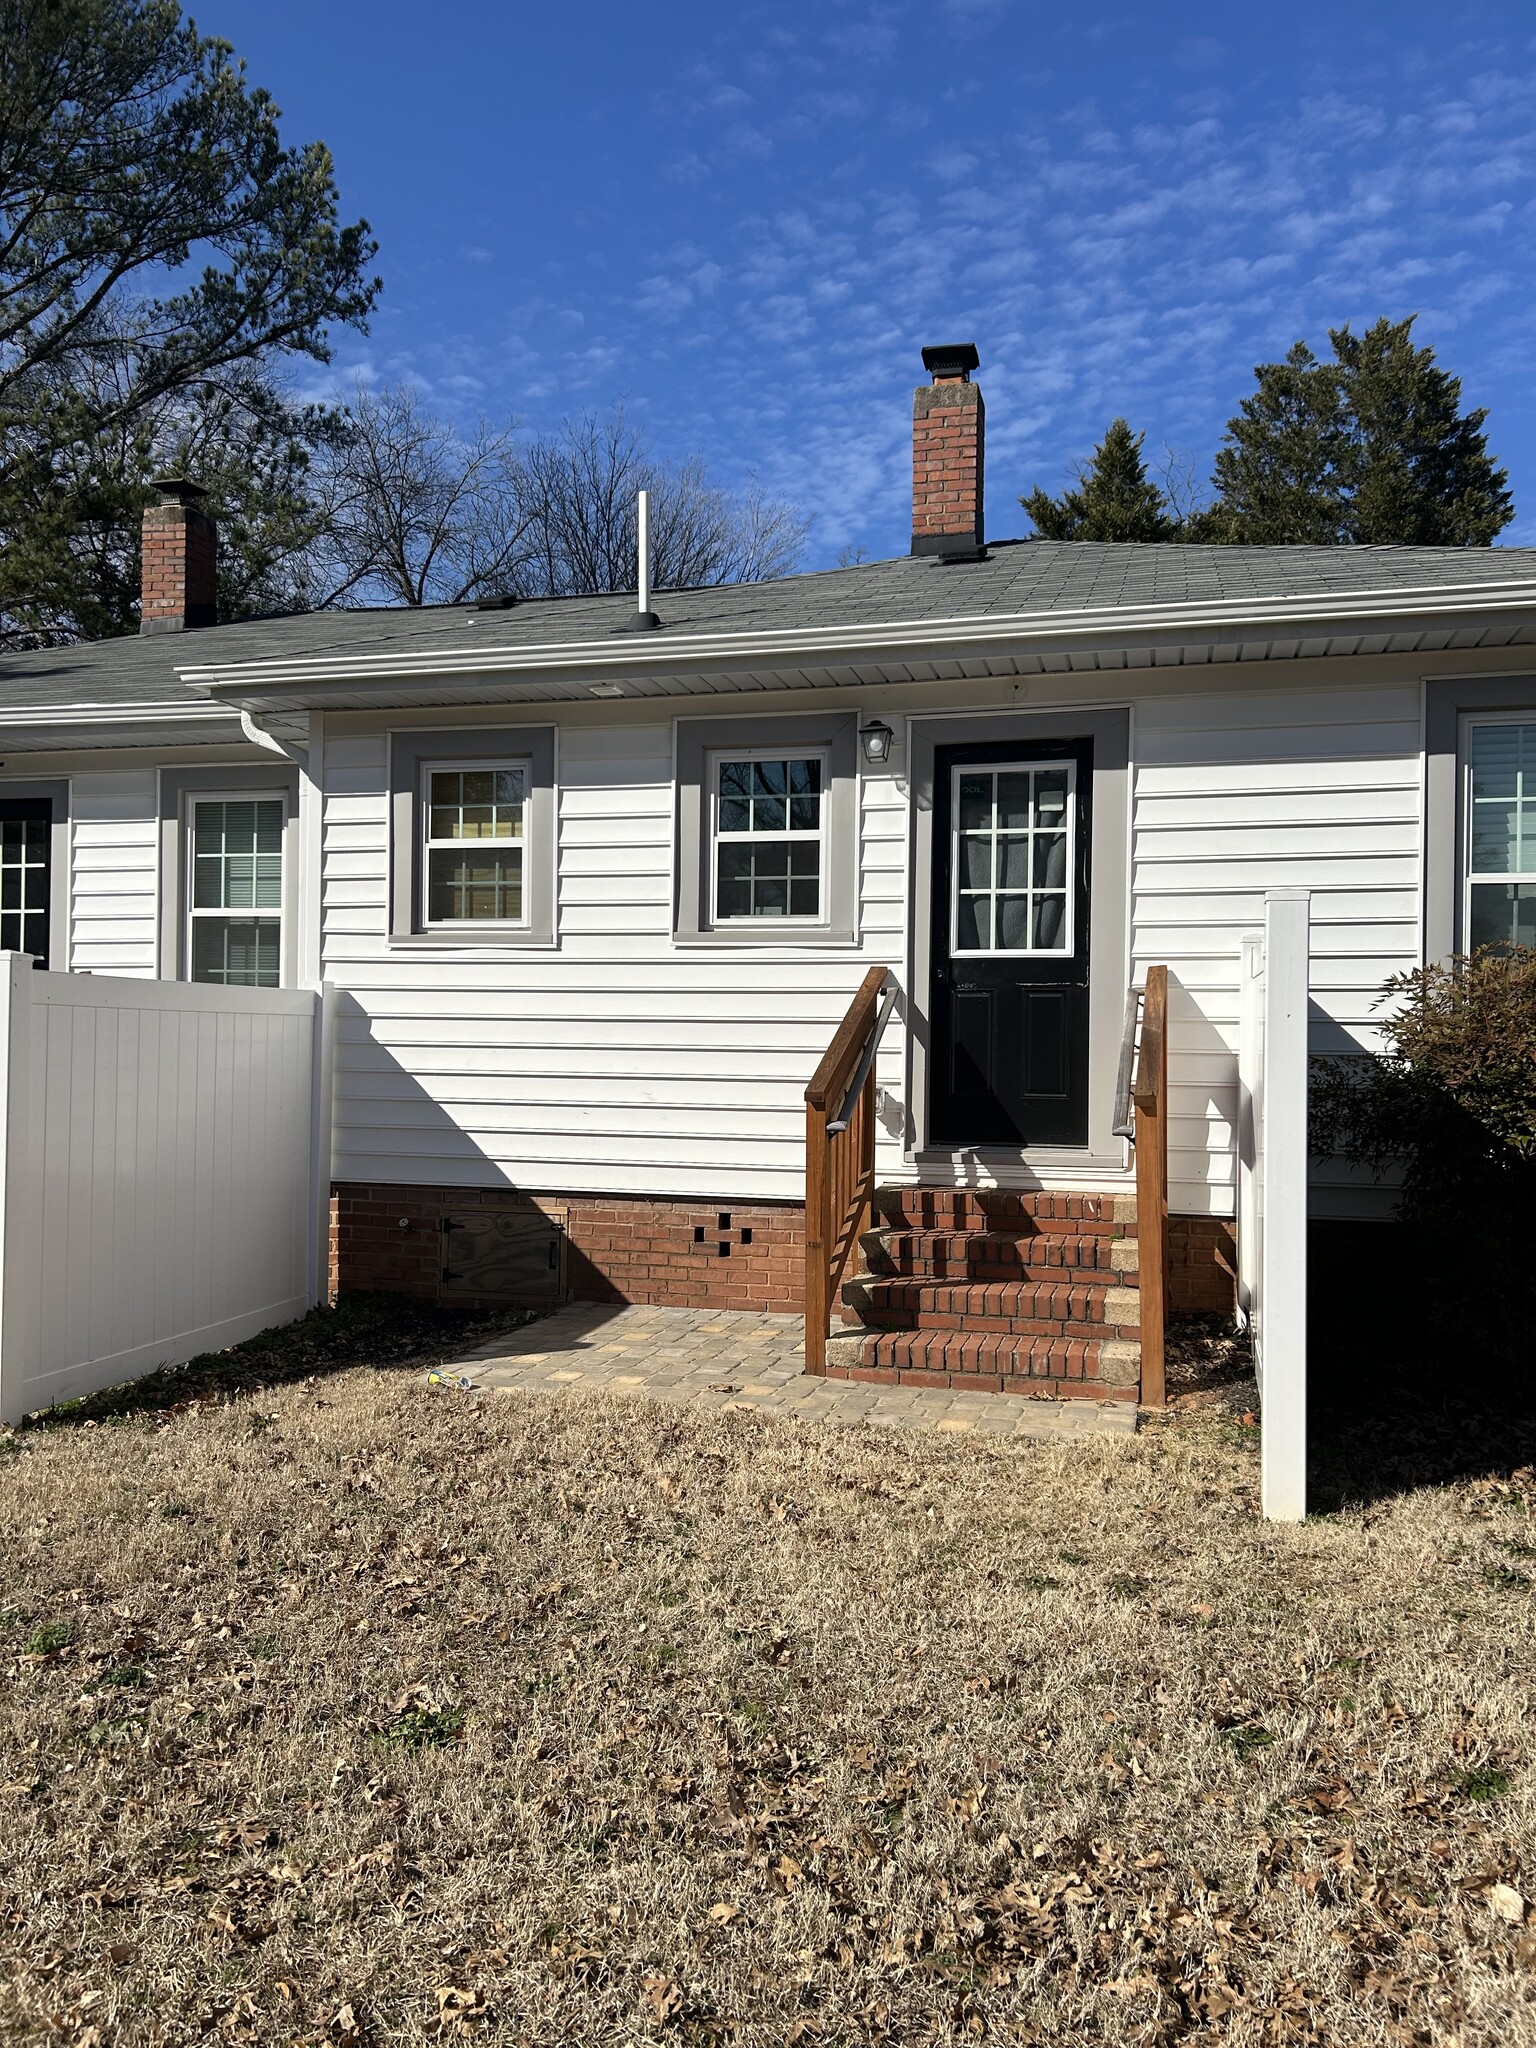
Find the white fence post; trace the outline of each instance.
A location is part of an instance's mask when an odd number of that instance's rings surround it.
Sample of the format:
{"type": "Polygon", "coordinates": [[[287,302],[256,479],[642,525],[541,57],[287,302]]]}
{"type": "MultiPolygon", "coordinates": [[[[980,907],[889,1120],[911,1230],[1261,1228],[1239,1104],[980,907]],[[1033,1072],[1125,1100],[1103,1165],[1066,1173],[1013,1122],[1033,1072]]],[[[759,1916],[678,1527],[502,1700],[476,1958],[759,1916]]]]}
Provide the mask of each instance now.
{"type": "Polygon", "coordinates": [[[33,1165],[33,1139],[39,1111],[30,1070],[34,962],[30,955],[0,951],[0,1419],[17,1420],[30,1290],[35,1284],[37,1212],[28,1179],[33,1165]]]}
{"type": "Polygon", "coordinates": [[[1306,1381],[1308,1149],[1307,1120],[1309,965],[1309,893],[1303,889],[1267,893],[1261,1087],[1257,1100],[1260,1156],[1259,1322],[1262,1434],[1262,1502],[1265,1519],[1301,1521],[1306,1515],[1306,1381]]]}
{"type": "Polygon", "coordinates": [[[311,1100],[310,1185],[310,1262],[309,1291],[311,1308],[328,1300],[330,1255],[330,1195],[333,1167],[333,1138],[335,995],[334,985],[323,981],[316,992],[311,1100]]]}
{"type": "Polygon", "coordinates": [[[1264,977],[1264,941],[1261,934],[1245,934],[1240,941],[1237,1163],[1237,1298],[1240,1321],[1248,1328],[1253,1342],[1256,1372],[1262,1373],[1258,1329],[1261,1320],[1259,1254],[1262,1237],[1263,1033],[1264,977]]]}

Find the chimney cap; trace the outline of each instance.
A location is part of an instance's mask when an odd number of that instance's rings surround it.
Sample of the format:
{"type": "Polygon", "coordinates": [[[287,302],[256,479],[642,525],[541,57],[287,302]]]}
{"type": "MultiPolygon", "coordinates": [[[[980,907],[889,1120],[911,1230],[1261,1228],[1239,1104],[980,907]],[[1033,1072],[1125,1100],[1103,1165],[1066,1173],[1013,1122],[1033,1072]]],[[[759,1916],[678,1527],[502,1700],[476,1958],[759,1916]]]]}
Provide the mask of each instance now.
{"type": "Polygon", "coordinates": [[[969,373],[979,368],[979,355],[975,343],[924,346],[921,352],[924,365],[936,381],[958,378],[968,382],[969,373]]]}
{"type": "Polygon", "coordinates": [[[163,475],[152,479],[153,487],[159,492],[162,503],[193,504],[209,495],[206,487],[188,478],[171,475],[163,475]]]}

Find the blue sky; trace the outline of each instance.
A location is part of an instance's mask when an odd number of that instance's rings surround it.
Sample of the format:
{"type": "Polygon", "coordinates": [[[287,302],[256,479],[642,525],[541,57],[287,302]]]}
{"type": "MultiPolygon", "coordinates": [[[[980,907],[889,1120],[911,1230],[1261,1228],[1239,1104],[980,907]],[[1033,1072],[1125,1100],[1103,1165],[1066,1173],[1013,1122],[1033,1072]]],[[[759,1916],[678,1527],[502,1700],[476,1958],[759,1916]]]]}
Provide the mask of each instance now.
{"type": "Polygon", "coordinates": [[[815,515],[807,566],[859,545],[876,557],[907,549],[910,403],[924,341],[975,340],[988,407],[988,533],[998,538],[1026,530],[1016,499],[1037,482],[1055,490],[1117,412],[1208,475],[1212,451],[1257,362],[1339,323],[1420,312],[1419,333],[1463,379],[1467,402],[1489,407],[1491,445],[1510,470],[1519,518],[1503,538],[1536,545],[1536,35],[1519,6],[1477,4],[1105,7],[1018,0],[750,0],[483,4],[485,0],[207,0],[197,25],[230,39],[284,111],[284,135],[331,145],[348,218],[366,214],[379,237],[385,290],[370,336],[340,338],[334,374],[416,382],[442,410],[550,424],[623,396],[665,455],[701,454],[722,483],[750,473],[815,515]]]}

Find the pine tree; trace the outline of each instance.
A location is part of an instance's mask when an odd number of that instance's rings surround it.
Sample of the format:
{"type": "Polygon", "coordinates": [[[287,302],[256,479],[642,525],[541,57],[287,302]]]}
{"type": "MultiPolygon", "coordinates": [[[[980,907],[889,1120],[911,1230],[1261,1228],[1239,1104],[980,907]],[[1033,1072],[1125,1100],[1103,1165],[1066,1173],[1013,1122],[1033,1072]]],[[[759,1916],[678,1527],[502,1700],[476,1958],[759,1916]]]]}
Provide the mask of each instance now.
{"type": "Polygon", "coordinates": [[[1350,539],[1346,475],[1348,428],[1340,376],[1334,366],[1321,364],[1304,342],[1297,341],[1282,362],[1258,365],[1253,372],[1259,389],[1241,403],[1215,459],[1213,480],[1218,501],[1195,522],[1192,538],[1260,545],[1337,543],[1350,539]]]}
{"type": "Polygon", "coordinates": [[[1114,419],[1090,461],[1079,470],[1079,487],[1054,499],[1038,487],[1020,501],[1041,537],[1053,540],[1115,542],[1167,541],[1177,536],[1164,493],[1148,478],[1142,456],[1143,435],[1133,434],[1125,418],[1114,419]]]}
{"type": "Polygon", "coordinates": [[[1358,338],[1345,326],[1330,332],[1351,418],[1348,463],[1351,539],[1373,545],[1487,546],[1515,515],[1505,473],[1490,456],[1483,427],[1486,409],[1461,413],[1461,381],[1436,365],[1433,349],[1412,346],[1412,316],[1396,324],[1380,318],[1358,338]]]}
{"type": "Polygon", "coordinates": [[[1461,381],[1437,366],[1432,349],[1412,346],[1412,317],[1396,323],[1380,318],[1359,338],[1346,326],[1329,331],[1334,361],[1320,363],[1303,341],[1296,343],[1282,362],[1256,366],[1257,392],[1242,402],[1214,462],[1215,503],[1189,526],[1192,539],[1254,544],[1487,546],[1515,515],[1505,473],[1490,456],[1483,427],[1487,411],[1461,412],[1461,381]]]}

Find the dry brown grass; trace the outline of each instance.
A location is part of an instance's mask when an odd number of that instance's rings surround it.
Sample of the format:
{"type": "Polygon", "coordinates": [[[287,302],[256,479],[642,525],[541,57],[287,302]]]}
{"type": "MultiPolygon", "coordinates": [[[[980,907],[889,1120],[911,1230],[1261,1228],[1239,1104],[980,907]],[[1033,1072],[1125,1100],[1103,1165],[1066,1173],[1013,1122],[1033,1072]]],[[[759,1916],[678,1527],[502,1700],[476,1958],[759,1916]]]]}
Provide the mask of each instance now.
{"type": "Polygon", "coordinates": [[[1536,1887],[1529,1750],[1536,1491],[1528,1477],[1422,1489],[1295,1530],[1257,1522],[1253,1432],[1203,1419],[1126,1440],[1035,1447],[685,1416],[637,1403],[430,1395],[416,1378],[361,1369],[214,1405],[22,1434],[0,1473],[6,1690],[0,1713],[0,2035],[9,2040],[115,2044],[245,2041],[364,2048],[462,2037],[508,2043],[1199,2042],[1536,2043],[1536,1934],[1499,1916],[1536,1887]]]}

